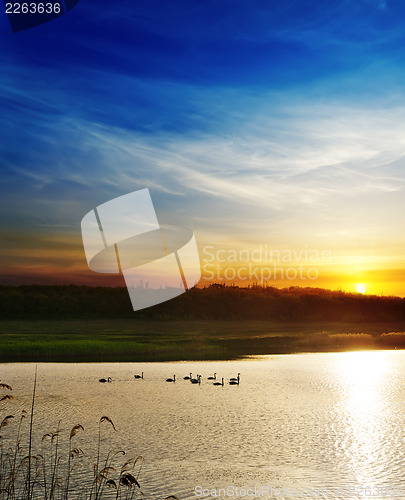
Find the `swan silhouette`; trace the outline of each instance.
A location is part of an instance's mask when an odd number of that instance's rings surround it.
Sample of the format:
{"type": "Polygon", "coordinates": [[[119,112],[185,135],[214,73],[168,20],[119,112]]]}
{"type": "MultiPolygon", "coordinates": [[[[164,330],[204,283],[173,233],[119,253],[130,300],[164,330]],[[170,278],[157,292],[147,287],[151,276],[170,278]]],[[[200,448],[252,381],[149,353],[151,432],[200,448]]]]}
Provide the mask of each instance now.
{"type": "Polygon", "coordinates": [[[112,380],[112,378],[110,377],[108,377],[108,379],[103,378],[99,379],[99,382],[104,383],[113,381],[112,380]]]}
{"type": "Polygon", "coordinates": [[[173,375],[173,378],[170,378],[166,379],[166,382],[175,382],[175,375],[173,375]]]}
{"type": "Polygon", "coordinates": [[[141,379],[145,378],[142,376],[144,376],[144,372],[143,371],[141,375],[137,374],[134,375],[134,378],[137,379],[141,379]]]}
{"type": "Polygon", "coordinates": [[[222,378],[222,382],[214,382],[213,385],[216,386],[224,386],[224,378],[222,378]]]}
{"type": "Polygon", "coordinates": [[[185,380],[191,380],[192,378],[192,373],[190,373],[189,376],[185,376],[184,379],[185,380]]]}
{"type": "Polygon", "coordinates": [[[214,376],[212,376],[208,377],[208,380],[216,380],[216,373],[214,373],[214,376]]]}

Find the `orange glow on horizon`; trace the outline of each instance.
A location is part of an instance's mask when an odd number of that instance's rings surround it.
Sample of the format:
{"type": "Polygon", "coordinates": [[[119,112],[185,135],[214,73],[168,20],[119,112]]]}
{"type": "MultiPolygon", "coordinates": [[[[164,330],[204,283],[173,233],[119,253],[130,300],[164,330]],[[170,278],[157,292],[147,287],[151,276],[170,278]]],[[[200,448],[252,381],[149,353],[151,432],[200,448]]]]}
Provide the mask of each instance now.
{"type": "MultiPolygon", "coordinates": [[[[351,293],[363,293],[367,295],[405,296],[405,257],[395,256],[386,249],[386,255],[347,255],[342,248],[338,251],[312,249],[306,245],[294,248],[287,245],[277,248],[270,245],[255,245],[240,241],[228,241],[219,246],[199,244],[202,276],[198,286],[203,287],[213,283],[221,283],[246,287],[255,284],[279,288],[306,287],[340,290],[351,293]],[[365,289],[358,289],[358,285],[364,285],[365,289]]],[[[95,286],[125,286],[121,275],[102,275],[88,270],[80,235],[19,235],[7,234],[7,244],[2,251],[1,284],[16,285],[37,283],[41,284],[70,284],[95,286]]]]}

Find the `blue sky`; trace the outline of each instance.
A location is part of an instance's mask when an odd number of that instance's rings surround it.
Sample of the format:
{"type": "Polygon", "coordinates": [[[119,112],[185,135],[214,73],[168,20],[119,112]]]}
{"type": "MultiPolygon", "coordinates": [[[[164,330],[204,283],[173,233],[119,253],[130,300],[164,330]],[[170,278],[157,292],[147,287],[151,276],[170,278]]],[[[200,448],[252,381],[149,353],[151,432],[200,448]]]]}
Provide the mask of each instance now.
{"type": "Polygon", "coordinates": [[[184,224],[193,228],[200,246],[206,244],[229,248],[266,244],[282,248],[331,248],[336,266],[325,271],[325,283],[336,283],[336,276],[353,263],[353,273],[386,271],[399,294],[403,277],[405,241],[403,233],[405,132],[404,58],[405,54],[405,5],[399,1],[382,0],[298,1],[119,1],[110,6],[106,1],[81,0],[68,14],[39,27],[12,34],[6,15],[0,16],[0,104],[1,153],[0,212],[4,246],[1,252],[3,282],[90,282],[92,273],[86,271],[80,235],[80,219],[96,205],[132,190],[149,187],[161,222],[184,224]]]}

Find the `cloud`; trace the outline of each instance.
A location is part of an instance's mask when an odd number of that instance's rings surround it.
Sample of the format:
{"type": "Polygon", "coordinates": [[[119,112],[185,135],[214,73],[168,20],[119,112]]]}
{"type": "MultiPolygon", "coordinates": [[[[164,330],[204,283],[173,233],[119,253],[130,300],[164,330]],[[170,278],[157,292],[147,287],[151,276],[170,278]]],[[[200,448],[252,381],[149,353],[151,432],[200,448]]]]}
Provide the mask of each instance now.
{"type": "MultiPolygon", "coordinates": [[[[81,216],[98,204],[130,191],[149,186],[161,222],[190,224],[204,241],[256,242],[271,239],[286,245],[300,241],[364,250],[390,242],[388,251],[398,256],[403,239],[405,132],[402,55],[403,8],[394,8],[378,1],[335,3],[316,1],[271,4],[235,2],[193,4],[177,1],[172,4],[120,2],[108,12],[97,9],[91,0],[73,13],[38,30],[12,39],[0,34],[7,48],[0,57],[2,76],[0,91],[2,97],[0,207],[3,227],[57,236],[73,234],[77,246],[81,216]]],[[[14,242],[17,251],[24,246],[24,239],[14,242]]],[[[55,247],[58,261],[65,255],[55,247]]]]}
{"type": "Polygon", "coordinates": [[[147,137],[125,130],[97,127],[91,129],[88,139],[94,148],[98,141],[100,154],[105,158],[115,157],[117,161],[111,163],[116,175],[116,184],[128,179],[131,175],[143,173],[153,165],[154,176],[168,181],[168,185],[199,192],[225,199],[235,198],[248,200],[258,205],[277,206],[287,196],[295,195],[300,199],[308,196],[308,203],[320,201],[331,194],[345,192],[349,197],[364,193],[394,192],[403,189],[404,183],[401,167],[397,164],[405,154],[405,109],[360,109],[338,106],[326,106],[317,109],[315,105],[289,110],[289,117],[254,116],[232,136],[203,134],[198,137],[181,137],[169,134],[147,137]],[[131,171],[131,162],[138,167],[131,171]]]}
{"type": "MultiPolygon", "coordinates": [[[[216,131],[180,135],[175,132],[146,133],[74,117],[48,117],[38,135],[34,120],[27,135],[27,145],[34,145],[28,156],[22,151],[17,163],[9,165],[6,176],[8,183],[18,182],[18,187],[12,196],[17,211],[18,194],[26,196],[29,189],[36,207],[46,210],[57,201],[62,205],[57,223],[72,222],[72,216],[78,217],[84,200],[96,204],[130,190],[148,186],[165,200],[173,196],[181,196],[200,204],[204,202],[216,207],[221,204],[243,218],[243,214],[268,210],[272,217],[275,210],[287,214],[299,210],[306,214],[313,210],[327,209],[344,201],[353,208],[360,197],[367,206],[372,205],[375,197],[382,199],[404,190],[403,161],[405,154],[405,109],[399,106],[388,107],[375,105],[373,109],[342,103],[320,103],[296,99],[293,103],[287,94],[283,99],[279,98],[276,107],[272,96],[261,96],[261,110],[240,109],[238,117],[230,111],[216,131]]],[[[3,203],[10,203],[6,191],[3,203]]]]}

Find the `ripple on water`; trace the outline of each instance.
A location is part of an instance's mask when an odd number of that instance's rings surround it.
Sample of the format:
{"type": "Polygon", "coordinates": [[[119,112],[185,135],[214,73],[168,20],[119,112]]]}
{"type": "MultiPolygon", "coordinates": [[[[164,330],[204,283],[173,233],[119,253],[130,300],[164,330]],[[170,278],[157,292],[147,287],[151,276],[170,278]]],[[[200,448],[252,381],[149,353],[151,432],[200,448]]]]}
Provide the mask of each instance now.
{"type": "MultiPolygon", "coordinates": [[[[85,451],[89,467],[95,458],[99,418],[105,414],[112,419],[118,431],[104,423],[102,427],[101,453],[107,453],[109,449],[125,450],[128,456],[144,455],[145,459],[139,478],[144,494],[161,499],[171,494],[186,499],[196,498],[194,488],[198,485],[209,488],[251,486],[297,487],[297,498],[306,498],[299,488],[347,488],[359,484],[387,486],[403,484],[405,479],[405,453],[403,449],[405,422],[405,352],[380,351],[376,352],[274,356],[227,362],[139,363],[39,364],[34,426],[35,446],[39,446],[43,433],[56,430],[59,420],[61,429],[61,448],[65,453],[71,426],[81,423],[86,429],[73,439],[85,451]],[[215,387],[206,378],[214,372],[227,380],[241,372],[240,386],[215,387]],[[182,378],[190,372],[203,374],[202,384],[194,386],[182,378]],[[112,376],[112,384],[99,384],[98,378],[112,376]],[[164,380],[176,372],[177,382],[169,385],[164,380]],[[134,380],[133,373],[145,372],[145,380],[134,380]]],[[[7,412],[18,414],[22,408],[29,410],[34,369],[32,364],[3,364],[1,379],[13,385],[15,399],[7,403],[7,412]]],[[[12,439],[16,425],[7,427],[6,439],[12,439]]],[[[80,482],[85,483],[87,472],[81,471],[78,477],[80,482]]],[[[347,498],[347,491],[340,496],[337,492],[334,498],[347,498]]]]}

